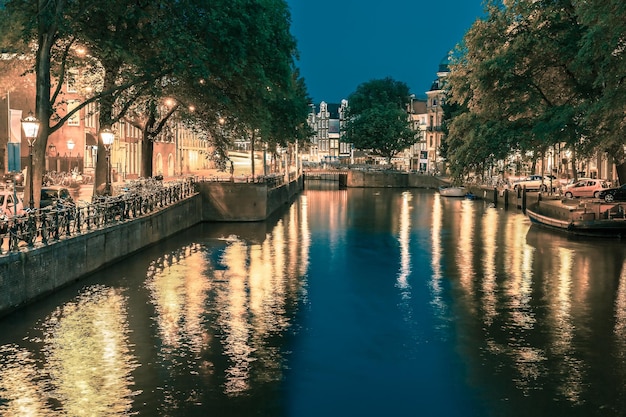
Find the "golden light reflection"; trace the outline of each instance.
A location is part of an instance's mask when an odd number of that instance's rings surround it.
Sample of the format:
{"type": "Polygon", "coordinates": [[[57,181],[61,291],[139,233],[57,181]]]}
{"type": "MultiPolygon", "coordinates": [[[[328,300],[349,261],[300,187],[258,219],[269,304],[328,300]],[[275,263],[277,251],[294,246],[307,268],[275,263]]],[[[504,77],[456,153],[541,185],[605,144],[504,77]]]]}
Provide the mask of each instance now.
{"type": "Polygon", "coordinates": [[[204,349],[210,338],[203,325],[203,317],[205,310],[206,294],[209,288],[209,283],[203,273],[206,267],[206,262],[197,245],[183,248],[179,253],[172,253],[154,261],[149,270],[146,285],[150,292],[152,300],[156,310],[156,321],[159,333],[163,343],[162,355],[169,355],[183,345],[192,352],[199,353],[204,349]]]}
{"type": "Polygon", "coordinates": [[[615,322],[614,331],[615,339],[619,341],[618,346],[618,353],[623,362],[626,358],[626,264],[622,266],[614,307],[615,315],[615,322]]]}
{"type": "Polygon", "coordinates": [[[300,210],[298,219],[299,229],[299,237],[294,240],[292,238],[292,243],[300,241],[297,262],[298,267],[295,275],[304,277],[309,268],[309,255],[311,244],[311,233],[308,221],[309,214],[308,207],[308,196],[302,195],[300,201],[300,210]]]}
{"type": "Polygon", "coordinates": [[[443,250],[441,238],[442,228],[443,212],[441,198],[442,198],[439,194],[435,194],[432,208],[431,241],[431,261],[432,277],[430,283],[433,298],[432,302],[437,309],[441,313],[445,306],[442,300],[441,295],[442,290],[441,285],[442,273],[441,266],[443,250]]]}
{"type": "Polygon", "coordinates": [[[457,264],[459,268],[460,282],[466,294],[471,296],[474,292],[474,283],[475,273],[473,264],[474,252],[474,241],[473,237],[474,223],[474,215],[475,213],[473,200],[462,200],[461,205],[460,225],[457,229],[458,250],[456,254],[457,260],[457,264]]]}
{"type": "MultiPolygon", "coordinates": [[[[204,273],[214,282],[209,293],[215,305],[211,308],[216,312],[215,324],[222,335],[220,339],[224,355],[228,357],[228,365],[225,369],[223,387],[224,393],[230,396],[239,396],[251,389],[253,377],[266,381],[276,381],[282,379],[283,365],[278,348],[270,340],[278,334],[283,334],[290,324],[288,317],[288,300],[293,299],[302,291],[299,272],[301,267],[298,259],[302,249],[293,248],[299,238],[290,224],[296,220],[284,220],[279,221],[260,243],[252,243],[236,238],[229,239],[217,263],[209,265],[209,270],[204,273]],[[291,258],[296,257],[295,263],[291,258]]],[[[308,262],[308,251],[303,258],[308,262]]]]}
{"type": "MultiPolygon", "coordinates": [[[[240,393],[249,389],[250,366],[254,359],[252,355],[254,349],[251,343],[251,326],[248,316],[249,301],[248,296],[248,269],[246,263],[248,256],[248,248],[243,241],[232,242],[225,250],[221,262],[227,269],[224,276],[224,285],[217,290],[218,317],[217,322],[226,336],[222,341],[224,345],[224,352],[230,359],[230,366],[225,372],[225,393],[230,394],[240,393]]],[[[261,256],[253,252],[260,252],[261,248],[257,245],[250,249],[250,257],[261,256]]]]}
{"type": "Polygon", "coordinates": [[[0,396],[2,400],[0,404],[0,415],[8,417],[29,416],[56,416],[47,401],[49,391],[42,381],[36,362],[27,350],[15,345],[4,345],[0,350],[0,396]]]}
{"type": "Polygon", "coordinates": [[[412,193],[405,191],[402,196],[400,211],[398,240],[400,245],[400,268],[397,280],[397,286],[402,290],[402,295],[405,299],[410,298],[410,285],[408,282],[408,278],[411,272],[410,236],[411,217],[411,207],[412,193]]]}
{"type": "Polygon", "coordinates": [[[511,315],[510,319],[512,325],[520,329],[529,329],[533,328],[535,321],[534,315],[530,306],[532,291],[534,248],[528,245],[525,238],[528,228],[529,227],[511,217],[506,227],[507,233],[507,237],[505,245],[505,260],[508,266],[507,271],[509,277],[504,286],[504,291],[508,301],[508,307],[511,315]]]}
{"type": "Polygon", "coordinates": [[[550,305],[553,318],[553,332],[554,338],[551,349],[559,360],[559,372],[563,377],[559,387],[561,394],[571,402],[579,402],[583,389],[581,382],[584,365],[577,357],[573,344],[575,332],[575,327],[572,321],[572,273],[574,266],[575,252],[567,248],[561,247],[556,249],[558,262],[554,265],[550,275],[556,277],[557,281],[554,296],[549,298],[554,301],[550,305]]]}
{"type": "Polygon", "coordinates": [[[118,416],[127,415],[131,409],[133,395],[131,373],[137,366],[128,346],[128,326],[126,318],[126,300],[119,290],[102,287],[95,287],[81,295],[77,302],[67,304],[60,308],[47,320],[44,339],[47,368],[53,395],[60,402],[62,410],[59,414],[74,416],[99,415],[118,416]]]}
{"type": "Polygon", "coordinates": [[[483,277],[481,285],[482,289],[482,306],[484,313],[484,322],[487,327],[491,325],[497,314],[497,290],[498,286],[496,280],[496,255],[498,248],[497,243],[499,210],[492,208],[486,211],[482,219],[482,227],[483,233],[482,238],[483,252],[483,277]]]}

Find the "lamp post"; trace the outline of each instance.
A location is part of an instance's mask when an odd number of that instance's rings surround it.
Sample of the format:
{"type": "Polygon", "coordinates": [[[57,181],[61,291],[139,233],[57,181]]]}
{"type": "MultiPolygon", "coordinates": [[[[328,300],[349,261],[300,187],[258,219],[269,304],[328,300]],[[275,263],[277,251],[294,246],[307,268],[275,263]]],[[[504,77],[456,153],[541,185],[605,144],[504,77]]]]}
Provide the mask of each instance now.
{"type": "Polygon", "coordinates": [[[69,151],[69,170],[67,171],[71,172],[72,168],[72,150],[74,149],[75,143],[71,139],[67,141],[67,147],[69,151]]]}
{"type": "Polygon", "coordinates": [[[29,205],[30,209],[34,209],[33,176],[33,160],[32,147],[37,139],[38,134],[39,130],[40,124],[39,120],[34,116],[32,112],[29,112],[29,116],[21,120],[22,127],[24,131],[26,137],[28,141],[29,149],[29,168],[28,172],[29,182],[29,205]]]}
{"type": "Polygon", "coordinates": [[[100,136],[104,145],[106,152],[106,181],[104,194],[110,197],[111,193],[111,174],[110,153],[111,145],[113,144],[115,135],[110,129],[105,128],[100,131],[100,136]]]}

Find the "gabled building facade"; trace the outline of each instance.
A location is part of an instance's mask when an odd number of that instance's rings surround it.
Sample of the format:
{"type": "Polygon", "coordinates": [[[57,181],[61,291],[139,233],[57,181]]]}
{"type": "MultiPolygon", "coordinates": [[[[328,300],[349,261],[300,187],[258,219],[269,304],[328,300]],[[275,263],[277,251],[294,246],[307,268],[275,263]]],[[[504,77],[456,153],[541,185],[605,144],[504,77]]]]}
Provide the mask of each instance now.
{"type": "Polygon", "coordinates": [[[423,99],[418,99],[412,96],[409,106],[409,119],[411,123],[411,128],[419,139],[418,141],[405,151],[405,158],[408,162],[407,170],[422,173],[428,172],[428,152],[426,140],[427,124],[428,119],[427,110],[427,100],[423,99]]]}
{"type": "Polygon", "coordinates": [[[349,163],[349,159],[351,155],[352,147],[350,143],[345,143],[342,139],[348,105],[348,101],[344,99],[339,104],[322,101],[319,106],[319,112],[316,112],[316,106],[311,103],[311,111],[308,117],[308,123],[314,132],[308,153],[301,156],[310,162],[319,163],[334,163],[338,162],[349,163]]]}
{"type": "Polygon", "coordinates": [[[426,92],[427,97],[426,108],[426,113],[427,119],[425,136],[427,156],[427,171],[434,174],[446,171],[440,158],[439,152],[444,136],[442,127],[443,119],[443,112],[442,105],[445,99],[445,94],[443,87],[446,78],[449,73],[449,61],[447,57],[440,62],[437,74],[437,78],[432,83],[430,90],[426,92]]]}

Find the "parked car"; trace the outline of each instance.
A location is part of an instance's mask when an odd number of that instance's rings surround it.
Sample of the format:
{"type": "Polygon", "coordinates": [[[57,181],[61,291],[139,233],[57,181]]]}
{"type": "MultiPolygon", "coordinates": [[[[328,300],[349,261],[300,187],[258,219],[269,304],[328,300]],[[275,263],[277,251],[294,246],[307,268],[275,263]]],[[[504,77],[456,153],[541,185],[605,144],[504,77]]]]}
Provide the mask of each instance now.
{"type": "Polygon", "coordinates": [[[48,186],[46,187],[42,187],[41,190],[40,208],[45,208],[50,206],[57,202],[57,201],[66,202],[70,204],[74,204],[73,200],[71,196],[68,188],[60,186],[48,186]]]}
{"type": "Polygon", "coordinates": [[[584,178],[578,179],[578,181],[566,186],[563,190],[563,192],[566,198],[583,197],[589,197],[598,198],[601,191],[609,188],[609,186],[604,180],[598,179],[584,178]]]}
{"type": "Polygon", "coordinates": [[[553,176],[548,175],[544,176],[540,175],[531,175],[527,177],[516,181],[512,185],[514,190],[525,187],[527,191],[548,191],[548,190],[552,184],[552,190],[554,191],[558,188],[560,184],[557,178],[553,176]]]}
{"type": "Polygon", "coordinates": [[[4,190],[0,192],[0,217],[7,217],[16,215],[20,215],[24,214],[24,207],[22,199],[19,194],[15,193],[10,190],[4,190]]]}
{"type": "Polygon", "coordinates": [[[626,184],[619,187],[605,189],[599,192],[598,197],[599,198],[607,202],[620,201],[626,201],[626,184]]]}

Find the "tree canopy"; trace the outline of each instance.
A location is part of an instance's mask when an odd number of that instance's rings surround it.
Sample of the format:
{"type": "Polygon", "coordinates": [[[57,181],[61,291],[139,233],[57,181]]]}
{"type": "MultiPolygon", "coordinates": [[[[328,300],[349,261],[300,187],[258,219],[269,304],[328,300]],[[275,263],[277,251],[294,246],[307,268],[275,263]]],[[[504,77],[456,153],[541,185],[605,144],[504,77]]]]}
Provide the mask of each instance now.
{"type": "MultiPolygon", "coordinates": [[[[0,20],[8,23],[0,33],[0,45],[11,45],[16,52],[31,57],[37,78],[36,115],[42,122],[39,140],[33,149],[36,179],[42,173],[47,136],[62,125],[72,114],[54,118],[54,108],[63,101],[60,88],[70,67],[89,69],[94,75],[89,91],[83,90],[85,100],[73,112],[92,102],[98,102],[100,126],[111,126],[123,118],[144,130],[144,174],[151,174],[151,141],[173,113],[160,105],[165,98],[174,99],[178,113],[192,105],[196,113],[183,115],[187,120],[195,119],[194,126],[210,134],[219,130],[219,120],[228,120],[233,130],[243,134],[259,130],[266,141],[294,141],[300,125],[305,122],[308,100],[303,80],[298,79],[296,65],[296,43],[289,30],[290,20],[289,10],[284,0],[221,0],[206,2],[197,0],[118,2],[64,0],[46,1],[4,0],[0,9],[0,20]],[[88,55],[77,56],[78,47],[88,50],[88,55]]],[[[103,146],[99,146],[96,179],[103,178],[103,146]]],[[[218,140],[214,145],[224,147],[229,144],[218,140]]]]}
{"type": "Polygon", "coordinates": [[[358,86],[356,90],[348,98],[349,105],[347,113],[347,120],[344,130],[344,140],[353,143],[356,148],[370,150],[376,155],[386,158],[388,163],[397,154],[417,142],[419,138],[411,128],[406,108],[407,104],[410,100],[409,88],[405,83],[389,78],[372,80],[358,86]]]}
{"type": "Polygon", "coordinates": [[[489,159],[503,158],[503,153],[529,155],[533,158],[543,157],[549,147],[563,144],[577,155],[584,156],[596,151],[611,149],[618,165],[623,164],[624,112],[626,97],[623,93],[626,21],[616,16],[623,16],[625,6],[617,0],[587,1],[566,0],[546,1],[517,0],[513,1],[489,1],[486,6],[486,17],[475,22],[455,51],[446,87],[449,100],[459,105],[461,110],[448,121],[448,127],[449,157],[450,164],[468,164],[468,155],[475,165],[489,159]]]}

